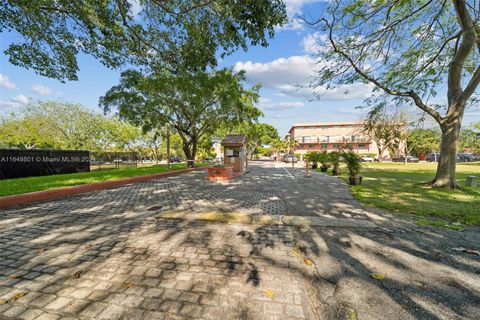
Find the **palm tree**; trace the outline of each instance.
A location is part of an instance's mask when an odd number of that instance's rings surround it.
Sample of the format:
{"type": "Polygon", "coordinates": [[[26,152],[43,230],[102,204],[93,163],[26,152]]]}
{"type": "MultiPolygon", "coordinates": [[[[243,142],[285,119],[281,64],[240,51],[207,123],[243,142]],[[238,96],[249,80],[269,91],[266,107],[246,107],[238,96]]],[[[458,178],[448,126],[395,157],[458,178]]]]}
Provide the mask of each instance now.
{"type": "Polygon", "coordinates": [[[294,152],[296,147],[300,146],[299,145],[298,141],[297,141],[293,139],[286,139],[284,142],[288,153],[292,153],[291,152],[293,148],[293,154],[294,152]]]}

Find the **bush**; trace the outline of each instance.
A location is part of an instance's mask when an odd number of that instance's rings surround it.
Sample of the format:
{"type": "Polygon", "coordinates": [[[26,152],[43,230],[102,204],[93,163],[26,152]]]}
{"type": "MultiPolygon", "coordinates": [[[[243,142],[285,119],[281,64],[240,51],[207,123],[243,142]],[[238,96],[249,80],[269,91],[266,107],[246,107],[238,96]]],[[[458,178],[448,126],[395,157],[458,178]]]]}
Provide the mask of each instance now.
{"type": "Polygon", "coordinates": [[[340,166],[341,156],[340,152],[334,151],[328,154],[328,156],[329,160],[333,167],[332,170],[332,174],[335,176],[337,176],[341,174],[340,166]]]}
{"type": "Polygon", "coordinates": [[[362,163],[361,164],[361,159],[358,155],[353,152],[345,152],[345,150],[342,154],[343,162],[347,167],[348,168],[350,177],[354,177],[359,175],[362,163]]]}
{"type": "Polygon", "coordinates": [[[307,160],[311,163],[312,168],[315,169],[318,167],[318,163],[320,159],[320,153],[318,152],[311,151],[306,153],[305,158],[307,160]]]}
{"type": "Polygon", "coordinates": [[[318,153],[318,162],[321,163],[322,169],[323,167],[326,171],[331,165],[330,160],[328,153],[326,151],[322,151],[324,152],[318,153]]]}
{"type": "Polygon", "coordinates": [[[338,170],[340,165],[340,159],[341,155],[340,152],[336,151],[334,151],[330,153],[329,152],[328,157],[329,161],[333,167],[334,170],[338,170]]]}

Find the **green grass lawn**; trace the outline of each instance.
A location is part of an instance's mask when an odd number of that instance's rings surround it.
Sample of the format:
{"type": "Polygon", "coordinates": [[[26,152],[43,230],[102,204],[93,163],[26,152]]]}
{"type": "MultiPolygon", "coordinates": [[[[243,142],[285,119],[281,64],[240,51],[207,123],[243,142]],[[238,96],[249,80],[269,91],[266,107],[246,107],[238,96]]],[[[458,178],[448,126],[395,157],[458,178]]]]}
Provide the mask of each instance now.
{"type": "MultiPolygon", "coordinates": [[[[480,163],[464,164],[457,164],[457,181],[463,190],[434,189],[421,184],[430,180],[435,176],[436,163],[413,163],[405,165],[401,163],[369,163],[364,166],[361,174],[364,178],[361,186],[352,186],[351,189],[354,196],[363,203],[369,205],[393,211],[398,211],[418,215],[417,223],[421,224],[440,225],[450,224],[455,222],[467,225],[480,225],[480,187],[472,188],[465,187],[466,175],[476,175],[480,180],[480,163]],[[437,219],[429,219],[433,216],[437,219]]],[[[346,180],[346,169],[344,169],[344,176],[346,180]]]]}
{"type": "MultiPolygon", "coordinates": [[[[142,167],[133,167],[116,169],[98,170],[89,172],[32,177],[12,179],[0,180],[0,196],[5,196],[19,194],[36,191],[51,189],[97,182],[120,179],[125,178],[153,174],[168,171],[165,164],[142,167]]],[[[171,164],[171,170],[186,169],[186,164],[171,164]]],[[[196,164],[196,166],[204,166],[207,164],[196,164]]]]}

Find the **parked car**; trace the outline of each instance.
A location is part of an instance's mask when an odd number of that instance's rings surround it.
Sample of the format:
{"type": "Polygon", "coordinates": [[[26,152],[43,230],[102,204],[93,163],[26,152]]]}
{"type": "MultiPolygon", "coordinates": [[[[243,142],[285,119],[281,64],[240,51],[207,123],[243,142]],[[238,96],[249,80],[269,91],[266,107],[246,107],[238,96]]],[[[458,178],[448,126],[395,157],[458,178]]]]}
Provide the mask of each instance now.
{"type": "MultiPolygon", "coordinates": [[[[459,153],[456,158],[456,162],[469,162],[480,161],[480,155],[468,154],[463,153],[459,153]]],[[[433,153],[428,155],[426,160],[430,162],[439,162],[440,156],[440,154],[438,153],[433,153]]]]}
{"type": "Polygon", "coordinates": [[[182,160],[178,157],[171,157],[170,159],[170,163],[180,163],[181,161],[182,160]]]}
{"type": "Polygon", "coordinates": [[[90,160],[90,164],[94,164],[98,165],[103,163],[103,160],[98,158],[91,158],[90,160]]]}
{"type": "Polygon", "coordinates": [[[458,159],[459,157],[460,162],[470,162],[479,161],[480,159],[480,157],[477,156],[472,154],[462,153],[457,154],[458,159]]]}
{"type": "Polygon", "coordinates": [[[440,154],[438,153],[431,153],[426,156],[426,161],[429,162],[438,162],[440,157],[440,154]]]}
{"type": "Polygon", "coordinates": [[[288,163],[292,163],[290,162],[296,163],[298,161],[296,157],[293,155],[286,155],[283,160],[283,162],[288,163]]]}
{"type": "Polygon", "coordinates": [[[405,159],[408,162],[415,163],[419,162],[419,158],[412,156],[408,155],[407,157],[403,156],[392,158],[392,161],[395,162],[405,162],[405,159]]]}
{"type": "Polygon", "coordinates": [[[269,161],[272,159],[270,157],[266,156],[262,156],[258,158],[260,159],[258,160],[265,161],[269,161]]]}
{"type": "Polygon", "coordinates": [[[374,162],[374,158],[372,156],[364,155],[366,156],[362,156],[361,159],[362,162],[374,162]]]}

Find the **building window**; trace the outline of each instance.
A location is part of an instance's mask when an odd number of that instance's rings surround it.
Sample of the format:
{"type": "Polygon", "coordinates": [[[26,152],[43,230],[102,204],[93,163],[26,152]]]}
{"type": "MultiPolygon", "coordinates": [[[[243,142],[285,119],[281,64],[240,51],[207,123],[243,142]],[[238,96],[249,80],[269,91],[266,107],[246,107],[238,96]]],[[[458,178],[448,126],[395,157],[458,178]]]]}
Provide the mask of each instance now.
{"type": "Polygon", "coordinates": [[[360,149],[365,149],[368,147],[364,144],[359,144],[358,147],[360,149]]]}
{"type": "Polygon", "coordinates": [[[323,144],[322,143],[321,148],[327,149],[328,147],[328,145],[327,144],[323,144]]]}
{"type": "Polygon", "coordinates": [[[309,146],[310,150],[311,149],[315,148],[315,145],[311,144],[309,146]]]}

